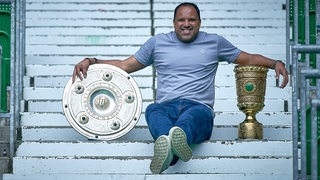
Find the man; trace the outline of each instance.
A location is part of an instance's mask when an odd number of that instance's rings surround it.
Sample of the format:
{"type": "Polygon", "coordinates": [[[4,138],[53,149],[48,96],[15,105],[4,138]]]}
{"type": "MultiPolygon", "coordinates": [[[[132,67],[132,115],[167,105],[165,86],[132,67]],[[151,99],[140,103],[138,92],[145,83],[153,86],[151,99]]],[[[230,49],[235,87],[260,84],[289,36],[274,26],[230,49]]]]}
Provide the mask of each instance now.
{"type": "Polygon", "coordinates": [[[282,62],[273,60],[260,55],[247,53],[240,50],[222,37],[216,34],[211,34],[199,31],[201,23],[200,12],[197,6],[192,3],[182,3],[175,8],[173,21],[174,27],[174,32],[160,34],[150,38],[135,54],[124,60],[111,60],[105,61],[92,58],[86,58],[74,67],[73,80],[78,76],[81,80],[86,77],[89,65],[99,63],[107,63],[118,67],[129,73],[137,71],[149,65],[154,64],[157,72],[158,84],[156,102],[148,106],[146,110],[146,120],[151,134],[155,140],[154,151],[154,156],[150,165],[151,173],[161,173],[180,159],[184,161],[190,160],[192,156],[192,151],[189,145],[203,142],[209,139],[212,133],[214,115],[213,110],[215,90],[214,92],[214,85],[216,72],[219,62],[223,61],[243,65],[263,65],[275,70],[277,79],[281,74],[283,77],[283,81],[280,87],[284,88],[288,81],[288,74],[282,62]]]}

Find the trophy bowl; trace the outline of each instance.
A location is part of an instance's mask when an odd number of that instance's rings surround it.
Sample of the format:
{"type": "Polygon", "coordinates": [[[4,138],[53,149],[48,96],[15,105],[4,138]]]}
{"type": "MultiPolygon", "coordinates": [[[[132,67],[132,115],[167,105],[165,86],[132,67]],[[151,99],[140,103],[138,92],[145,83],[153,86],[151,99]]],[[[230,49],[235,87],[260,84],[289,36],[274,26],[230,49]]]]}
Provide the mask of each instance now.
{"type": "Polygon", "coordinates": [[[264,100],[266,85],[266,80],[268,68],[264,66],[252,65],[237,65],[234,69],[236,81],[237,105],[240,111],[242,111],[246,116],[245,120],[239,124],[238,133],[238,139],[263,139],[263,125],[257,121],[256,117],[256,113],[262,110],[264,106],[264,100]]]}

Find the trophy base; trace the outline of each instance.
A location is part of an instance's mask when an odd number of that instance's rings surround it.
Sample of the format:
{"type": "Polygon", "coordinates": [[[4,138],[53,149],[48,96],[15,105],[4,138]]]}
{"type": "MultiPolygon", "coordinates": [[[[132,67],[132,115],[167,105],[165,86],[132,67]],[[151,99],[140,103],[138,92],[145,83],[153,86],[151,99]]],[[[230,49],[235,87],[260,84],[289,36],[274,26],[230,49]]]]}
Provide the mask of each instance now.
{"type": "Polygon", "coordinates": [[[263,139],[263,125],[261,123],[257,122],[243,122],[239,124],[238,133],[238,138],[241,139],[263,139]]]}

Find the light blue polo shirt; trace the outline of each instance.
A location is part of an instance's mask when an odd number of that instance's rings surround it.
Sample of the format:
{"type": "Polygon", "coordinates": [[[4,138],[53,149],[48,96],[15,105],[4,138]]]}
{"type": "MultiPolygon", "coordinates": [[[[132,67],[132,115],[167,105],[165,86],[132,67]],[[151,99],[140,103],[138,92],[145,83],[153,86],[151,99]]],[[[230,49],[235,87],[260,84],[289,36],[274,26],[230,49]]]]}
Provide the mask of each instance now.
{"type": "Polygon", "coordinates": [[[175,32],[163,33],[152,37],[141,46],[141,47],[134,55],[138,61],[146,66],[154,64],[157,74],[157,83],[156,102],[159,103],[178,98],[182,98],[196,101],[213,107],[215,96],[215,77],[219,62],[224,61],[231,63],[238,57],[241,51],[224,38],[216,34],[212,34],[200,31],[197,37],[193,42],[185,43],[177,39],[175,32]]]}

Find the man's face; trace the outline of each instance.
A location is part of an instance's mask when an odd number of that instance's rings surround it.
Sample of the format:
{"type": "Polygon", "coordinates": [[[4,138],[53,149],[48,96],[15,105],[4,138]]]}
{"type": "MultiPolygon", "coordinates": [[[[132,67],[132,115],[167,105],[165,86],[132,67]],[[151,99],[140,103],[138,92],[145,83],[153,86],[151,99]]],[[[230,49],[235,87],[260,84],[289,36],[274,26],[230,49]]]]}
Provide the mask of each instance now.
{"type": "Polygon", "coordinates": [[[174,28],[177,35],[178,39],[186,43],[191,42],[196,39],[197,36],[200,28],[201,22],[195,9],[191,6],[181,6],[177,11],[176,15],[173,21],[174,25],[174,28]]]}

